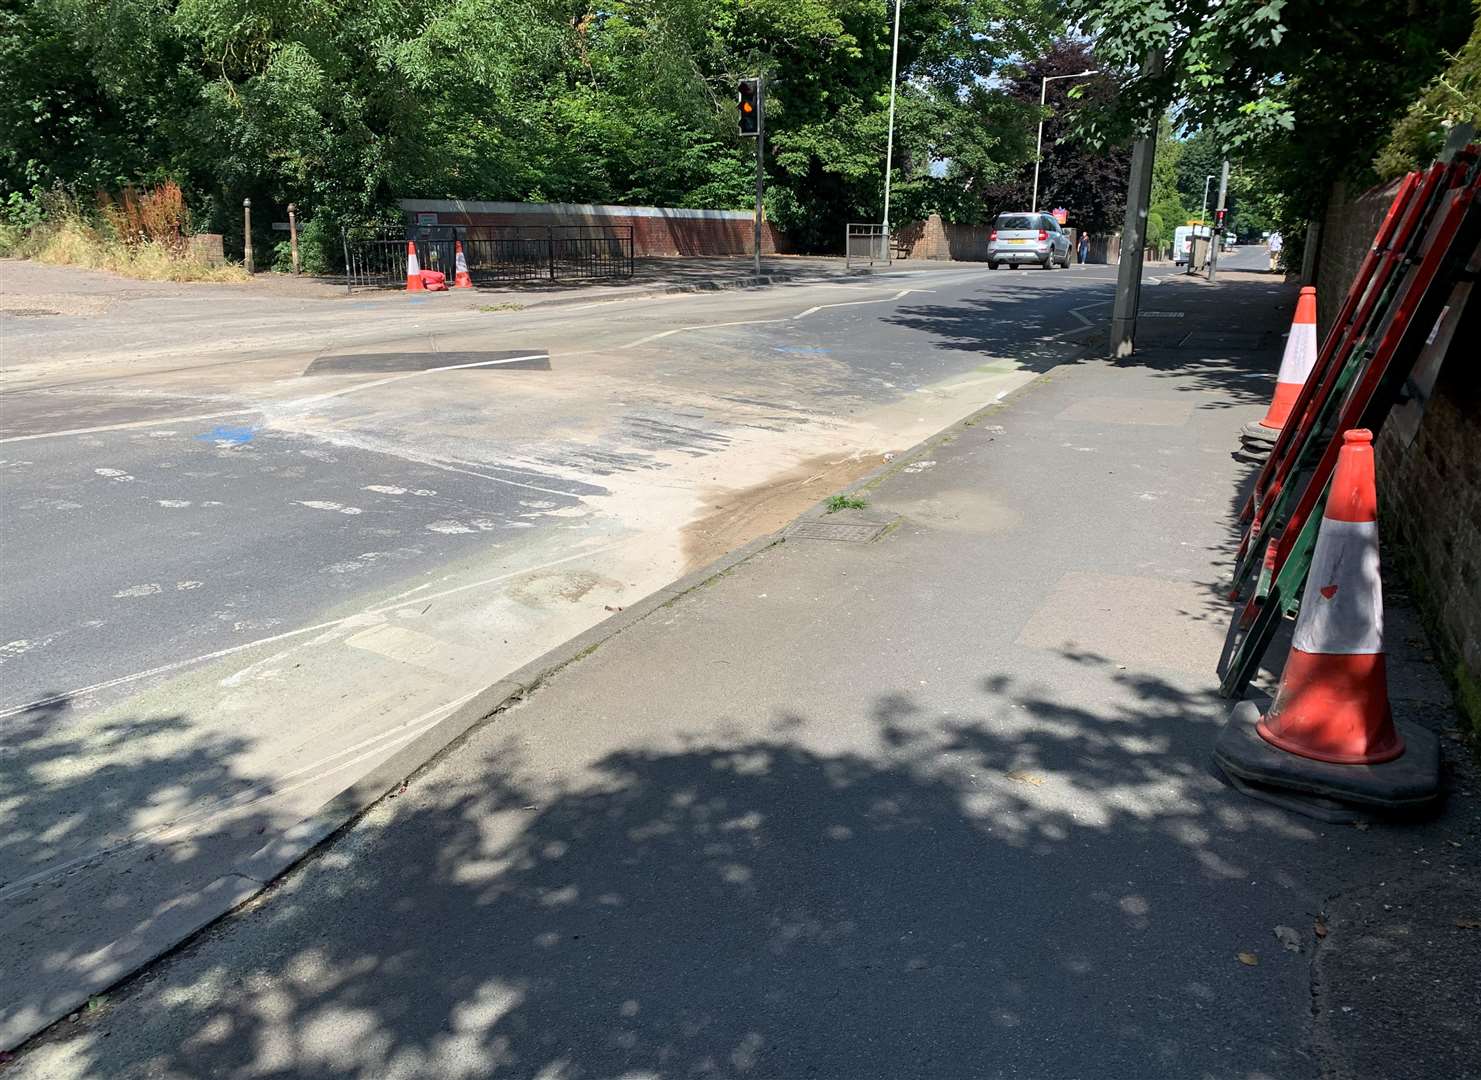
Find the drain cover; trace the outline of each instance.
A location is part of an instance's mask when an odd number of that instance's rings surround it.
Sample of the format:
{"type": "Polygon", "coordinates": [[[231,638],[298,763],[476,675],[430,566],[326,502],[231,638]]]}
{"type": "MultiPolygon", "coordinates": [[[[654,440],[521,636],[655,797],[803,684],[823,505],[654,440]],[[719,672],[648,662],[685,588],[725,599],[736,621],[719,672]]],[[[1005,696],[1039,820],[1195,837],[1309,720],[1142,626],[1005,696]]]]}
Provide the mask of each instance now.
{"type": "Polygon", "coordinates": [[[888,526],[890,522],[847,523],[805,520],[796,523],[787,530],[786,535],[790,537],[849,542],[867,542],[873,540],[888,526]]]}

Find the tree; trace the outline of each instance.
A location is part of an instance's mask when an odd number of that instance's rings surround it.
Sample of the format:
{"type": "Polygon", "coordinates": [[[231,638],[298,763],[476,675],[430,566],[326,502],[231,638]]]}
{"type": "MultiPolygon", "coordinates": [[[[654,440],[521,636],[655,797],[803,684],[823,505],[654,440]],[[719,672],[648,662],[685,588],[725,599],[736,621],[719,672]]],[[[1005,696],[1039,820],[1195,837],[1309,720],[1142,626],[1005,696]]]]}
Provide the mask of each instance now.
{"type": "MultiPolygon", "coordinates": [[[[1044,77],[1073,75],[1098,68],[1098,60],[1084,41],[1064,39],[1055,42],[1043,56],[1017,69],[1008,85],[1008,95],[1023,108],[1026,139],[1034,140],[1039,116],[1044,116],[1043,155],[1040,167],[1038,206],[1042,209],[1064,206],[1072,225],[1096,234],[1118,230],[1124,210],[1130,154],[1129,146],[1094,147],[1075,129],[1076,114],[1109,107],[1116,94],[1115,79],[1107,74],[1081,79],[1057,78],[1048,84],[1045,110],[1039,113],[1039,99],[1044,77]]],[[[991,186],[985,195],[990,217],[1004,211],[1029,209],[1033,199],[1033,144],[1030,140],[1028,159],[1010,178],[991,186]]]]}
{"type": "Polygon", "coordinates": [[[1096,117],[1102,131],[1120,130],[1153,110],[1172,109],[1175,128],[1212,131],[1215,141],[1263,173],[1263,182],[1281,192],[1287,237],[1293,240],[1295,219],[1318,214],[1334,178],[1372,179],[1371,162],[1392,123],[1469,33],[1474,17],[1468,0],[1431,0],[1417,8],[1413,0],[1368,0],[1354,4],[1331,4],[1316,0],[1232,0],[1212,6],[1201,0],[1067,0],[1066,15],[1096,39],[1098,55],[1125,75],[1113,114],[1096,117]],[[1162,63],[1142,69],[1148,55],[1159,57],[1162,63]]]}

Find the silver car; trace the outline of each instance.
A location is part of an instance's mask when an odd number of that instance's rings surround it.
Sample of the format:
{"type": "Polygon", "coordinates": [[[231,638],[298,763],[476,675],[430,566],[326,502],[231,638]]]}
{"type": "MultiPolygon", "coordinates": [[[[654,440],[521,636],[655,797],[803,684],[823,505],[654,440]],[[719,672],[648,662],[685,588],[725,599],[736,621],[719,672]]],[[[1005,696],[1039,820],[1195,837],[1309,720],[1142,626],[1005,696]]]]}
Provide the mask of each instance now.
{"type": "Polygon", "coordinates": [[[1001,264],[1009,265],[1035,263],[1047,270],[1057,263],[1062,267],[1070,266],[1070,238],[1052,215],[1039,213],[1005,213],[997,218],[990,233],[987,258],[990,268],[995,269],[1001,264]]]}

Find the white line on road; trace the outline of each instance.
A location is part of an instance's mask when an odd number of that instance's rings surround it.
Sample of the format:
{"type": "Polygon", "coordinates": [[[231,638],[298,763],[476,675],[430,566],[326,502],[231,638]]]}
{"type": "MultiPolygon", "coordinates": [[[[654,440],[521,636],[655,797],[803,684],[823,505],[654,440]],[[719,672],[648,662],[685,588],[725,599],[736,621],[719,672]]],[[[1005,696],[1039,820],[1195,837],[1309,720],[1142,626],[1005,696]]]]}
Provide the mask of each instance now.
{"type": "Polygon", "coordinates": [[[911,293],[918,292],[931,292],[935,290],[911,289],[907,288],[898,292],[894,296],[874,299],[832,303],[813,306],[792,317],[794,320],[804,318],[820,310],[839,307],[865,305],[896,301],[911,293]]]}
{"type": "MultiPolygon", "coordinates": [[[[147,678],[172,672],[255,648],[307,634],[332,629],[351,621],[382,614],[399,606],[413,593],[419,593],[423,586],[392,598],[391,602],[350,615],[232,646],[183,660],[176,661],[72,690],[54,694],[22,704],[0,710],[0,720],[33,710],[147,678]]],[[[573,554],[537,565],[454,587],[430,595],[418,596],[419,600],[432,600],[497,583],[605,552],[619,546],[620,541],[581,550],[573,554]]]]}
{"type": "Polygon", "coordinates": [[[145,420],[0,438],[1,444],[169,425],[238,416],[275,409],[289,410],[404,380],[443,372],[488,367],[549,358],[548,353],[535,353],[520,356],[463,364],[439,366],[357,384],[329,392],[281,402],[271,402],[226,412],[174,416],[145,420]]]}
{"type": "Polygon", "coordinates": [[[739,326],[757,325],[783,322],[788,320],[782,319],[764,319],[760,320],[748,320],[701,324],[680,327],[656,333],[640,338],[620,347],[624,349],[633,348],[646,343],[668,337],[683,332],[706,329],[739,326]]]}

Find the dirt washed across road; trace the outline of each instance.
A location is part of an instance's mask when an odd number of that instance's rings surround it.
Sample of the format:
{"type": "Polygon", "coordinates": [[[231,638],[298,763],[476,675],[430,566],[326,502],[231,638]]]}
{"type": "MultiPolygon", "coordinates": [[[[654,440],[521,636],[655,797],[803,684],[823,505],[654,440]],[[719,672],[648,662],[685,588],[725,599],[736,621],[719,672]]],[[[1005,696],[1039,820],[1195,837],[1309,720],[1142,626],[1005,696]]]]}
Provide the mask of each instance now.
{"type": "Polygon", "coordinates": [[[48,324],[4,315],[5,391],[0,404],[0,546],[0,782],[8,825],[0,845],[0,1045],[11,1045],[177,940],[224,903],[261,886],[236,869],[373,767],[519,667],[667,583],[779,525],[901,450],[1078,354],[1088,334],[1098,340],[1114,280],[1108,267],[1021,273],[946,266],[864,279],[499,312],[382,294],[364,307],[314,297],[264,298],[260,337],[226,317],[214,337],[209,310],[197,305],[175,331],[146,333],[135,319],[117,348],[109,311],[65,315],[48,324]],[[285,343],[282,324],[300,313],[306,331],[285,343]],[[48,334],[68,363],[48,358],[48,334]]]}

